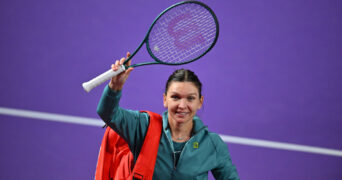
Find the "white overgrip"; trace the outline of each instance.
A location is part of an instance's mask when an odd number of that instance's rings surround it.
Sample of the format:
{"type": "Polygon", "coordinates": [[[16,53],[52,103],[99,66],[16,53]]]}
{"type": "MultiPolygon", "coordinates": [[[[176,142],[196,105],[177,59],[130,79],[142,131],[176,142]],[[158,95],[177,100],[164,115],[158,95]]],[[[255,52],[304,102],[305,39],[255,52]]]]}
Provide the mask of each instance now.
{"type": "Polygon", "coordinates": [[[108,80],[124,71],[126,69],[124,65],[122,65],[117,69],[119,70],[114,71],[111,69],[101,74],[89,81],[82,84],[83,87],[86,92],[89,92],[94,88],[98,86],[108,80]]]}

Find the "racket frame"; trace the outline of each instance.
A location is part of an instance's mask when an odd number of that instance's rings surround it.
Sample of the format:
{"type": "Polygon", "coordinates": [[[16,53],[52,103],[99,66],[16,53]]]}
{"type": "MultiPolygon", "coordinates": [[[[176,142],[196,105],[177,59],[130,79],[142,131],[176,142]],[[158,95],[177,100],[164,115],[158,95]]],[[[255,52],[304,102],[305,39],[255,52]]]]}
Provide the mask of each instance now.
{"type": "Polygon", "coordinates": [[[138,47],[131,55],[131,56],[127,58],[124,62],[124,64],[126,68],[127,69],[130,67],[136,67],[141,66],[154,64],[173,65],[180,65],[187,64],[199,59],[211,50],[217,42],[219,34],[219,25],[217,17],[214,12],[210,7],[203,3],[198,1],[184,1],[175,4],[169,7],[159,14],[155,19],[149,28],[149,29],[146,34],[144,39],[138,47]],[[216,35],[214,40],[209,48],[199,56],[195,58],[185,62],[179,63],[169,63],[162,61],[159,59],[153,54],[151,49],[149,45],[148,39],[150,35],[151,30],[152,30],[154,25],[160,18],[164,14],[170,10],[180,5],[186,4],[188,3],[193,3],[198,4],[207,9],[210,13],[214,19],[216,27],[216,35]],[[139,63],[128,66],[125,65],[130,60],[131,60],[134,55],[140,50],[144,43],[149,54],[155,61],[153,62],[147,62],[139,63]]]}

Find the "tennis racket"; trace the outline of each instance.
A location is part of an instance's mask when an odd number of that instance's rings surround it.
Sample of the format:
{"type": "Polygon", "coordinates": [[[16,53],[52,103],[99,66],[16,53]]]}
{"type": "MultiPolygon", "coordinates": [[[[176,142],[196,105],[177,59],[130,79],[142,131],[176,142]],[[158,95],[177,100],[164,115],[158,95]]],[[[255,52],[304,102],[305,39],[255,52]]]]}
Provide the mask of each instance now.
{"type": "Polygon", "coordinates": [[[150,27],[144,39],[137,49],[133,52],[131,56],[126,59],[124,63],[117,71],[109,70],[89,81],[82,84],[85,91],[88,92],[99,85],[124,71],[128,68],[154,64],[175,65],[181,65],[189,63],[199,59],[211,50],[217,41],[219,33],[219,26],[217,18],[213,11],[208,6],[201,2],[195,1],[184,1],[171,6],[158,15],[150,27]],[[139,51],[143,44],[146,44],[146,47],[149,54],[154,60],[153,62],[147,62],[126,66],[127,62],[139,51]]]}

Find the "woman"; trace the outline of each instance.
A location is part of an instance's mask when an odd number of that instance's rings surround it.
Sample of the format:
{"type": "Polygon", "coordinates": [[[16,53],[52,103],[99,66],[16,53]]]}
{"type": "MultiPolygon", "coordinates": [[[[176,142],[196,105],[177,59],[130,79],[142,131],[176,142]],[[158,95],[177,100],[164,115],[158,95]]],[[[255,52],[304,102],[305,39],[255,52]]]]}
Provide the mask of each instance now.
{"type": "MultiPolygon", "coordinates": [[[[153,179],[160,180],[177,179],[181,180],[194,179],[208,179],[208,173],[210,170],[216,179],[225,180],[235,180],[239,179],[235,166],[232,164],[228,150],[226,145],[218,135],[208,131],[207,127],[203,125],[202,121],[196,116],[196,112],[200,109],[203,103],[203,97],[201,93],[202,85],[198,78],[192,71],[181,69],[174,72],[168,79],[163,97],[164,106],[167,110],[163,114],[163,130],[160,141],[153,177],[153,179]]],[[[136,160],[138,156],[143,143],[149,122],[149,114],[141,112],[123,109],[119,107],[119,102],[121,95],[123,86],[133,68],[129,68],[124,72],[113,78],[105,89],[99,104],[97,112],[104,121],[122,137],[126,140],[136,160]]],[[[121,64],[125,61],[124,57],[111,66],[115,72],[121,64]]],[[[126,58],[130,56],[128,52],[126,58]]]]}

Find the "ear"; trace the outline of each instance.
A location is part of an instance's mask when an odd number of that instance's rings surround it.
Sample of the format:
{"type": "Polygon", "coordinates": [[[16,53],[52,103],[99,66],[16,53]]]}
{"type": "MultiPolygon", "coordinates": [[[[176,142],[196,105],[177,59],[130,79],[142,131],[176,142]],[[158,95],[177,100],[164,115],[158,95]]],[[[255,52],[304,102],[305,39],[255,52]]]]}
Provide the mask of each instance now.
{"type": "Polygon", "coordinates": [[[204,98],[203,94],[200,99],[200,105],[198,109],[202,109],[201,108],[203,104],[204,98]]]}
{"type": "Polygon", "coordinates": [[[167,103],[166,98],[167,96],[164,92],[163,94],[163,104],[166,109],[167,107],[167,103]]]}

